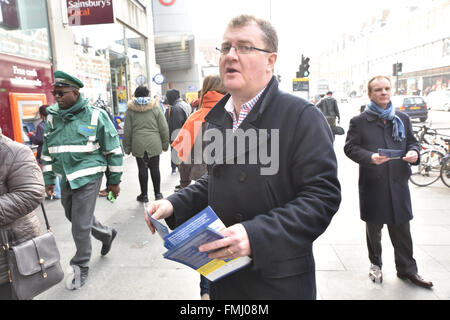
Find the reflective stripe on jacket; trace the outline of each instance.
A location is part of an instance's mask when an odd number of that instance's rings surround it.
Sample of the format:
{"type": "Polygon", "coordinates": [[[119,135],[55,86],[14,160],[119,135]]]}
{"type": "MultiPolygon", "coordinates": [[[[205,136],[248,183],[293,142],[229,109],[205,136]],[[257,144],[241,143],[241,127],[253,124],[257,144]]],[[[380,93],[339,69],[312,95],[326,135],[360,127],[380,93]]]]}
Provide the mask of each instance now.
{"type": "Polygon", "coordinates": [[[108,184],[119,184],[122,174],[123,154],[117,132],[105,111],[89,105],[88,100],[80,97],[76,104],[68,110],[59,109],[58,105],[49,106],[44,133],[44,143],[42,153],[42,159],[45,185],[54,184],[55,174],[61,177],[61,186],[64,190],[69,187],[73,189],[79,188],[91,181],[101,177],[108,167],[109,169],[108,184]]]}

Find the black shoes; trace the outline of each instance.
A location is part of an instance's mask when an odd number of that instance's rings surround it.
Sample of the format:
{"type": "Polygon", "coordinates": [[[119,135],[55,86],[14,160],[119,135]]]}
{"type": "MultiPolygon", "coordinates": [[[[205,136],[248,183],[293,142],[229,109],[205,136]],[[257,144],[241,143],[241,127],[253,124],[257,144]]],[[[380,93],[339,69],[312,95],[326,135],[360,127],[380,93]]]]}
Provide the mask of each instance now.
{"type": "MultiPolygon", "coordinates": [[[[142,194],[138,196],[137,196],[136,200],[140,202],[146,203],[149,202],[148,197],[147,195],[142,195],[142,194]]],[[[164,198],[163,194],[161,193],[156,193],[155,196],[155,200],[159,200],[164,198]]]]}
{"type": "Polygon", "coordinates": [[[408,279],[409,280],[414,284],[421,287],[425,288],[429,288],[433,287],[433,283],[431,281],[427,281],[423,279],[420,275],[416,274],[403,274],[397,273],[397,275],[400,279],[404,280],[408,279]]]}
{"type": "Polygon", "coordinates": [[[112,244],[113,241],[117,234],[117,231],[114,229],[112,229],[112,233],[110,238],[109,241],[103,243],[101,250],[101,255],[104,256],[110,251],[112,244]]]}
{"type": "Polygon", "coordinates": [[[146,203],[149,202],[148,197],[147,195],[139,194],[141,195],[137,196],[136,200],[140,202],[146,203]]]}

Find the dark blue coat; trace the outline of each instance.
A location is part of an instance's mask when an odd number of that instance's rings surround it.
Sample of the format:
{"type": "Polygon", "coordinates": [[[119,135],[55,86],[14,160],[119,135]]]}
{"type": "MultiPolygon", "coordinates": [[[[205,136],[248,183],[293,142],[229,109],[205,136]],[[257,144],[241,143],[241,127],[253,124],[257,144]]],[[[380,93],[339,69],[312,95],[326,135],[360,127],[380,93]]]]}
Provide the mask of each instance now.
{"type": "MultiPolygon", "coordinates": [[[[411,174],[410,164],[400,159],[389,161],[381,165],[371,164],[371,155],[378,152],[378,148],[403,150],[403,156],[410,150],[415,150],[419,153],[420,147],[413,134],[411,122],[408,116],[401,112],[396,112],[404,124],[406,132],[406,139],[400,142],[395,142],[392,136],[393,126],[391,120],[384,124],[378,117],[367,112],[363,113],[351,119],[344,149],[346,155],[351,159],[359,164],[359,194],[361,219],[371,224],[403,224],[413,219],[408,181],[411,174]]],[[[416,163],[420,162],[420,158],[416,163]]]]}
{"type": "MultiPolygon", "coordinates": [[[[255,149],[247,144],[244,149],[215,154],[215,161],[208,166],[208,174],[194,184],[169,197],[174,209],[174,215],[167,221],[171,227],[177,226],[201,210],[210,205],[227,227],[241,222],[246,230],[250,241],[252,264],[211,284],[212,299],[314,299],[316,294],[314,258],[312,252],[313,241],[325,231],[338,208],[341,200],[340,186],[337,176],[337,164],[333,146],[333,139],[327,122],[319,110],[312,104],[301,98],[279,91],[277,82],[273,77],[266,90],[240,127],[246,132],[257,129],[267,129],[268,136],[263,133],[258,138],[259,148],[266,143],[271,147],[272,139],[279,147],[279,166],[276,174],[268,175],[261,174],[261,168],[268,167],[263,159],[258,158],[258,163],[252,165],[251,154],[255,149]],[[238,164],[238,159],[245,159],[245,164],[238,164]]],[[[223,133],[232,129],[232,117],[223,109],[230,95],[226,95],[210,112],[206,118],[209,130],[215,129],[223,133]]]]}

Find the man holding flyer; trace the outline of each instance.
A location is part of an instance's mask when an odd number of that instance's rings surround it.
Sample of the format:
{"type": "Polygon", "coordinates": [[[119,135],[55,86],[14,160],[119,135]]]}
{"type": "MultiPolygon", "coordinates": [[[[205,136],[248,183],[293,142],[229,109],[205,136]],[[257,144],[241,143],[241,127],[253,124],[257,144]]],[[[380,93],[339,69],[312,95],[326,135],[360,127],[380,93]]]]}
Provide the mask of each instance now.
{"type": "MultiPolygon", "coordinates": [[[[249,257],[252,263],[211,283],[210,299],[261,299],[316,299],[315,267],[312,249],[313,241],[325,231],[339,207],[341,197],[336,158],[333,148],[333,138],[327,122],[316,107],[306,100],[280,91],[273,71],[277,58],[278,42],[277,33],[270,23],[252,16],[243,15],[233,19],[228,25],[219,48],[221,55],[219,64],[222,83],[229,93],[214,106],[205,119],[208,124],[204,137],[207,144],[205,151],[208,174],[165,200],[149,203],[149,212],[155,220],[165,219],[171,229],[179,226],[209,206],[227,228],[220,231],[225,237],[199,246],[199,252],[209,252],[209,258],[222,260],[249,257]],[[245,142],[235,145],[236,140],[245,142]]],[[[147,224],[153,233],[156,229],[146,216],[147,224]]]]}
{"type": "Polygon", "coordinates": [[[416,285],[427,288],[433,287],[432,283],[425,280],[417,274],[418,270],[413,254],[413,246],[411,237],[409,220],[413,219],[408,181],[411,174],[410,165],[418,165],[420,161],[419,156],[420,147],[413,133],[410,119],[406,114],[395,110],[391,100],[391,82],[389,78],[384,76],[376,76],[368,82],[368,94],[371,101],[364,111],[359,115],[351,119],[344,149],[346,155],[355,162],[359,164],[359,187],[361,219],[366,222],[367,245],[371,264],[369,271],[369,277],[376,283],[382,283],[382,263],[381,230],[386,223],[394,250],[397,276],[402,279],[407,279],[416,285]]]}

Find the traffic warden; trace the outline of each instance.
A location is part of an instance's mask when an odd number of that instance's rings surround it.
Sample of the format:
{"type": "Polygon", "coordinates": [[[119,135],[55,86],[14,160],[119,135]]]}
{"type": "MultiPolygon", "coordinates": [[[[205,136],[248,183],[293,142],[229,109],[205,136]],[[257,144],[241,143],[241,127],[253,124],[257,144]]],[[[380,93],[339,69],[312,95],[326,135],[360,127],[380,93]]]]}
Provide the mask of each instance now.
{"type": "Polygon", "coordinates": [[[84,85],[80,80],[62,71],[55,71],[54,95],[58,103],[47,108],[47,117],[44,132],[44,141],[42,155],[43,171],[47,194],[52,195],[56,176],[60,176],[62,195],[61,200],[67,218],[72,224],[72,233],[76,248],[76,255],[70,260],[71,270],[70,275],[66,280],[67,289],[78,289],[85,284],[87,279],[92,248],[90,234],[103,243],[101,253],[104,257],[110,250],[112,243],[117,233],[115,229],[102,225],[94,216],[95,205],[101,184],[103,174],[108,168],[107,189],[117,198],[120,191],[120,183],[122,174],[123,154],[117,132],[105,111],[99,108],[90,106],[88,99],[83,99],[79,91],[84,85]]]}

